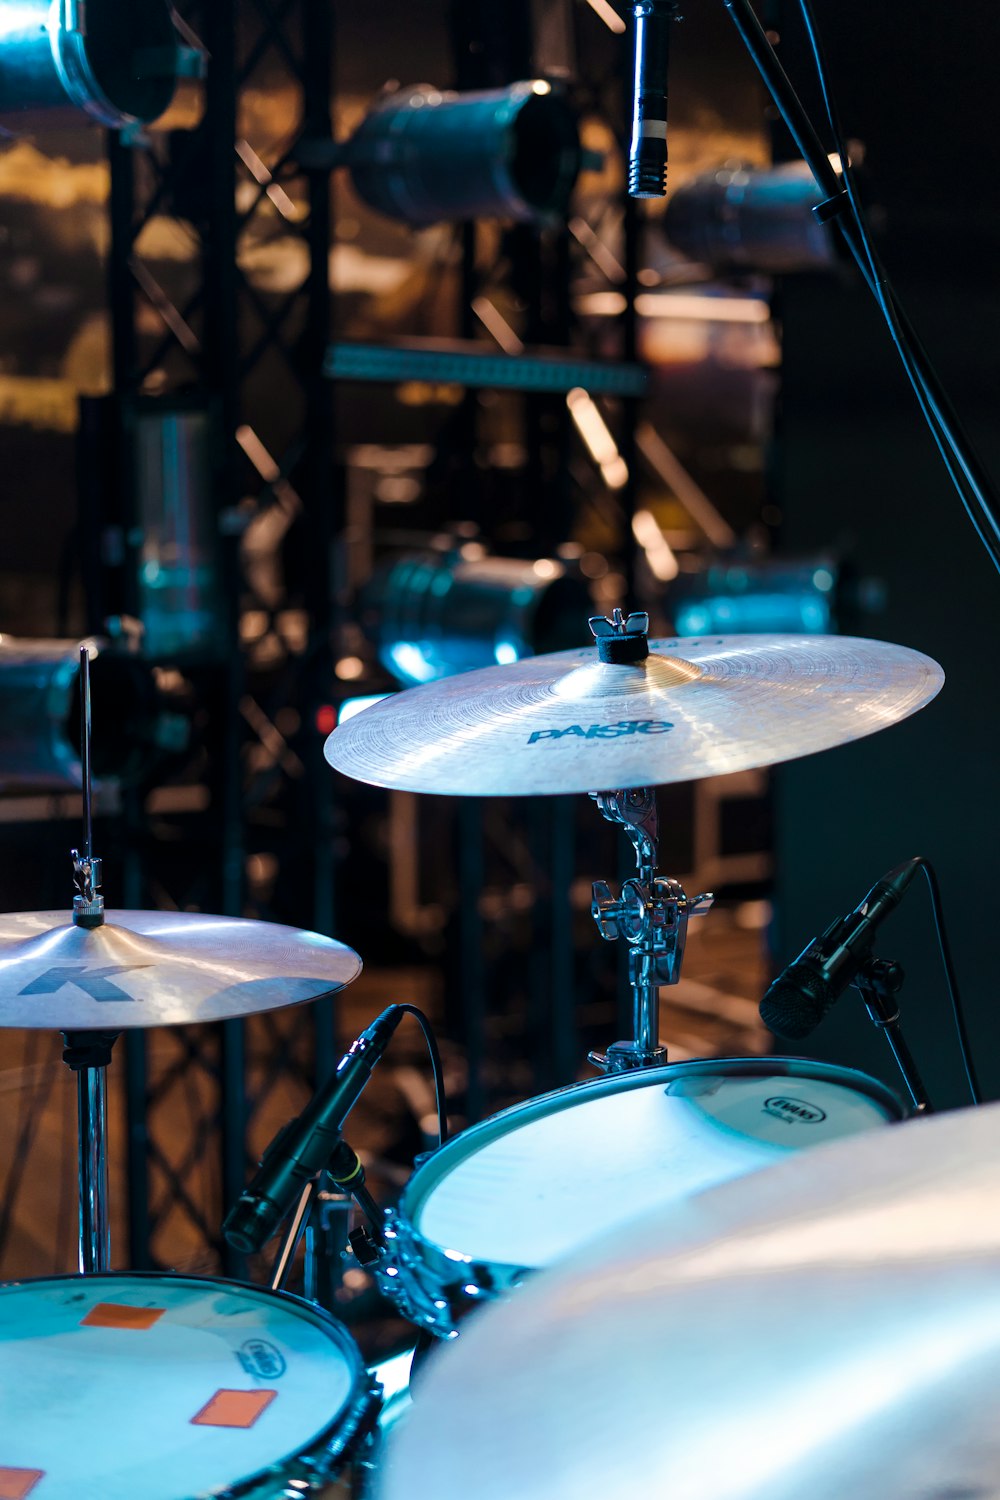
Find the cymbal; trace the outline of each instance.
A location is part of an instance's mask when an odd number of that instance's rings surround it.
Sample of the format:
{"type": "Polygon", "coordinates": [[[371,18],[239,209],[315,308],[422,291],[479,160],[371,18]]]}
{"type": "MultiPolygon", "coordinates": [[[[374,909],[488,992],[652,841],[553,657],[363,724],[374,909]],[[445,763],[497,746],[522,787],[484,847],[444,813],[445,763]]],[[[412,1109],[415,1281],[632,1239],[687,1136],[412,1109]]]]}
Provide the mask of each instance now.
{"type": "Polygon", "coordinates": [[[991,1106],[913,1121],[817,1149],[634,1221],[535,1277],[509,1300],[472,1314],[455,1343],[441,1346],[428,1360],[407,1419],[389,1439],[383,1500],[552,1500],[553,1495],[589,1500],[624,1494],[647,1500],[844,1500],[845,1496],[916,1500],[1000,1496],[1000,1426],[995,1415],[1000,1369],[1000,1104],[991,1106]]]}
{"type": "Polygon", "coordinates": [[[0,916],[0,1026],[68,1030],[107,1030],[219,1021],[313,1000],[342,988],[357,976],[362,966],[359,956],[343,944],[316,933],[267,922],[182,912],[108,910],[104,925],[91,929],[75,926],[68,911],[19,912],[0,916]]]}
{"type": "Polygon", "coordinates": [[[597,791],[683,781],[774,764],[866,736],[916,712],[936,695],[945,679],[939,665],[914,650],[879,641],[837,636],[760,635],[656,640],[645,659],[629,665],[600,662],[594,648],[574,649],[469,672],[412,688],[377,703],[338,726],[325,743],[325,757],[335,768],[360,781],[402,790],[459,795],[531,795],[597,791]]]}

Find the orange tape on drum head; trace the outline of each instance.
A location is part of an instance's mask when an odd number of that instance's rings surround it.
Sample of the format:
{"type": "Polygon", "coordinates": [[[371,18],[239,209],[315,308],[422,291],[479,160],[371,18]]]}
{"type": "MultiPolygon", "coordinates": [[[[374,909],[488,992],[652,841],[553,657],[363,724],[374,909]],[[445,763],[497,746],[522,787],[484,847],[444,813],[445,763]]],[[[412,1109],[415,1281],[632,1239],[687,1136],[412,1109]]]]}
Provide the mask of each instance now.
{"type": "Polygon", "coordinates": [[[45,1471],[33,1469],[0,1467],[0,1500],[24,1500],[44,1476],[45,1471]]]}
{"type": "Polygon", "coordinates": [[[245,1391],[220,1389],[191,1420],[192,1424],[229,1428],[250,1428],[279,1393],[274,1390],[245,1391]]]}
{"type": "Polygon", "coordinates": [[[127,1329],[141,1331],[149,1329],[163,1316],[164,1308],[141,1307],[125,1304],[97,1303],[81,1321],[81,1326],[127,1329]]]}

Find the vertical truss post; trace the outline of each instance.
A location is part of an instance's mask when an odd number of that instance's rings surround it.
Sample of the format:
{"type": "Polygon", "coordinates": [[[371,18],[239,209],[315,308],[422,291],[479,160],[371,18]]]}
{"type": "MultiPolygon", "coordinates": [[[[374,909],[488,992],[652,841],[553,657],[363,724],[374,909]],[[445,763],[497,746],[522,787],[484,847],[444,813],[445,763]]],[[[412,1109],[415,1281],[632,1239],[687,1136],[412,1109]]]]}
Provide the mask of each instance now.
{"type": "MultiPolygon", "coordinates": [[[[266,834],[284,867],[274,886],[284,899],[290,873],[308,869],[312,887],[295,909],[272,915],[333,931],[333,780],[323,762],[314,709],[328,697],[332,595],[331,554],[341,511],[330,416],[331,393],[321,374],[329,322],[330,191],[326,171],[302,177],[292,145],[303,128],[319,137],[330,134],[333,7],[310,0],[177,0],[185,23],[203,43],[207,59],[203,113],[193,130],[149,131],[110,141],[111,199],[110,299],[118,424],[117,462],[125,535],[135,534],[136,503],[128,415],[132,403],[194,389],[210,415],[212,485],[229,618],[219,656],[193,670],[216,729],[206,747],[210,764],[210,821],[187,825],[198,842],[180,876],[175,859],[157,863],[157,847],[136,807],[129,823],[131,842],[142,836],[142,871],[129,851],[131,897],[158,885],[175,905],[244,912],[246,858],[255,849],[254,809],[264,803],[269,813],[266,834]],[[284,486],[291,493],[295,522],[309,534],[285,600],[259,601],[242,575],[237,530],[250,498],[266,508],[284,486]],[[280,708],[295,709],[304,725],[301,782],[287,774],[269,803],[267,787],[246,757],[248,720],[270,725],[280,708]],[[240,612],[246,596],[274,622],[288,607],[301,608],[308,622],[305,651],[288,649],[280,670],[260,676],[240,643],[240,612]],[[270,236],[279,211],[285,232],[306,242],[309,271],[288,293],[263,290],[241,266],[244,251],[270,236]],[[280,141],[237,138],[254,130],[252,100],[263,75],[288,98],[288,134],[280,141]],[[190,259],[162,270],[145,255],[147,225],[173,217],[176,243],[190,242],[190,259]],[[261,361],[280,367],[283,399],[280,421],[261,393],[261,361]],[[269,461],[254,474],[240,449],[245,426],[269,461]],[[310,819],[304,821],[295,800],[309,799],[310,819]],[[212,830],[212,858],[205,860],[206,828],[212,830]]],[[[149,1079],[144,1037],[129,1038],[128,1063],[132,1264],[145,1266],[173,1256],[163,1237],[175,1212],[181,1213],[212,1255],[225,1255],[218,1232],[223,1203],[200,1204],[193,1185],[198,1175],[230,1201],[244,1184],[247,1133],[256,1109],[284,1073],[301,1073],[291,1041],[271,1032],[264,1016],[266,1066],[256,1099],[247,1094],[247,1036],[242,1024],[171,1034],[176,1059],[149,1079]],[[179,1166],[160,1135],[169,1124],[163,1100],[202,1072],[202,1108],[192,1116],[179,1166]]],[[[295,1027],[314,1025],[320,1072],[335,1058],[333,1006],[328,1000],[302,1013],[295,1027]]]]}
{"type": "MultiPolygon", "coordinates": [[[[239,466],[236,432],[242,408],[238,306],[238,230],[236,201],[237,61],[237,0],[212,0],[203,9],[204,38],[209,55],[204,122],[204,158],[209,184],[205,277],[203,382],[217,421],[216,489],[219,544],[228,612],[227,648],[224,666],[224,700],[222,802],[222,903],[225,914],[240,915],[243,911],[245,854],[241,718],[240,705],[244,688],[244,664],[239,645],[240,577],[237,542],[225,520],[239,500],[239,466]]],[[[223,1024],[221,1046],[222,1193],[224,1204],[234,1202],[244,1186],[246,1167],[246,1039],[243,1021],[230,1021],[223,1024]]],[[[243,1275],[245,1259],[224,1242],[224,1267],[229,1275],[243,1275]]]]}
{"type": "MultiPolygon", "coordinates": [[[[329,248],[332,241],[331,177],[325,169],[307,172],[309,269],[305,286],[306,322],[300,349],[305,403],[305,447],[301,489],[311,540],[305,590],[311,637],[303,709],[308,729],[306,770],[315,829],[312,926],[333,936],[336,921],[335,832],[335,782],[323,758],[321,736],[316,729],[316,711],[328,698],[332,672],[331,643],[342,622],[334,617],[333,571],[336,538],[343,531],[345,492],[343,466],[335,462],[334,392],[322,369],[330,332],[329,248]]],[[[307,3],[303,7],[303,134],[312,139],[332,137],[331,104],[334,45],[333,6],[307,3]]],[[[337,1063],[334,999],[316,1002],[313,1011],[316,1080],[323,1080],[337,1063]]]]}

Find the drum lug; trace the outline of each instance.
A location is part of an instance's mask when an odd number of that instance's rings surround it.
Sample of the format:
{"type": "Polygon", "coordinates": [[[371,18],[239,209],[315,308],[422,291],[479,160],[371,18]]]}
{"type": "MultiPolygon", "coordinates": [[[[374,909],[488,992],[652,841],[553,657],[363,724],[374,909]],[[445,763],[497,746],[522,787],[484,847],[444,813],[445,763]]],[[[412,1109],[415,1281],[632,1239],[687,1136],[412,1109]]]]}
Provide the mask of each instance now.
{"type": "Polygon", "coordinates": [[[588,1061],[595,1067],[607,1074],[615,1074],[642,1068],[658,1067],[666,1064],[668,1059],[666,1047],[659,1044],[650,1049],[640,1048],[636,1043],[629,1041],[619,1041],[610,1045],[605,1052],[592,1051],[588,1053],[588,1061]]]}

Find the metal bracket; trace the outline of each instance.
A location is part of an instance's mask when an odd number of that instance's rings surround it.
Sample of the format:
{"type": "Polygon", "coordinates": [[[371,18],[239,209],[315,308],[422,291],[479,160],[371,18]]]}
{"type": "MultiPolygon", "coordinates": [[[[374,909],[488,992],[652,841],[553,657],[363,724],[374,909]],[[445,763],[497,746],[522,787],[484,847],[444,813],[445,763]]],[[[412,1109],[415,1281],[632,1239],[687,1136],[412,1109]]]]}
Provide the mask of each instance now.
{"type": "Polygon", "coordinates": [[[658,818],[655,792],[651,787],[590,793],[605,819],[623,826],[635,850],[640,875],[647,866],[651,875],[657,859],[658,835],[658,818]]]}
{"type": "Polygon", "coordinates": [[[637,876],[624,882],[617,898],[606,880],[593,882],[591,914],[604,941],[623,939],[629,945],[628,964],[629,983],[633,993],[634,1039],[615,1043],[604,1053],[590,1053],[590,1061],[608,1072],[657,1065],[666,1061],[666,1050],[658,1041],[659,987],[679,982],[689,917],[709,910],[715,898],[708,892],[689,900],[678,880],[656,874],[658,823],[654,789],[644,788],[591,793],[604,818],[625,828],[636,852],[637,876]]]}

